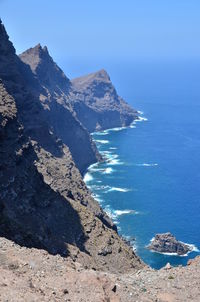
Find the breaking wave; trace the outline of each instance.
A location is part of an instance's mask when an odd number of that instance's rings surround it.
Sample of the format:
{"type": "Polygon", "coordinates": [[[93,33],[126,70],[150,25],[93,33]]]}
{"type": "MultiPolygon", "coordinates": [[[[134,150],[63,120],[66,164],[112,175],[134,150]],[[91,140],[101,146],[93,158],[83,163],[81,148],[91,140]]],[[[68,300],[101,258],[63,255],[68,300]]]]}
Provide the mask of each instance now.
{"type": "Polygon", "coordinates": [[[84,177],[83,179],[85,183],[87,183],[93,180],[93,176],[89,173],[87,172],[84,177]]]}
{"type": "Polygon", "coordinates": [[[95,142],[102,144],[108,144],[110,142],[107,140],[95,140],[95,142]]]}
{"type": "Polygon", "coordinates": [[[132,190],[127,188],[113,187],[109,187],[108,191],[106,192],[111,192],[115,191],[122,192],[128,192],[132,190]]]}
{"type": "Polygon", "coordinates": [[[156,163],[144,163],[140,164],[136,164],[136,166],[138,166],[151,167],[158,166],[158,164],[156,163]]]}

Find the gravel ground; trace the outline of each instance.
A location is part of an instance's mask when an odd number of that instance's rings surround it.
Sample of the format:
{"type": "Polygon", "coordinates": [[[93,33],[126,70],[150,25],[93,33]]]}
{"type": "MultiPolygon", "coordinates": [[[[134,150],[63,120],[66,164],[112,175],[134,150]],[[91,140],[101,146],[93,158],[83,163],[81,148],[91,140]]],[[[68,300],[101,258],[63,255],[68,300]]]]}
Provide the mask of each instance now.
{"type": "Polygon", "coordinates": [[[136,301],[155,301],[159,302],[188,301],[200,301],[200,256],[189,263],[188,267],[182,267],[172,268],[169,266],[158,271],[155,271],[147,267],[135,273],[121,274],[112,274],[100,272],[93,270],[86,270],[80,264],[69,259],[58,256],[49,255],[46,251],[21,247],[10,241],[4,238],[0,238],[0,301],[4,302],[33,301],[67,301],[98,302],[102,301],[109,302],[125,301],[123,302],[136,301]]]}

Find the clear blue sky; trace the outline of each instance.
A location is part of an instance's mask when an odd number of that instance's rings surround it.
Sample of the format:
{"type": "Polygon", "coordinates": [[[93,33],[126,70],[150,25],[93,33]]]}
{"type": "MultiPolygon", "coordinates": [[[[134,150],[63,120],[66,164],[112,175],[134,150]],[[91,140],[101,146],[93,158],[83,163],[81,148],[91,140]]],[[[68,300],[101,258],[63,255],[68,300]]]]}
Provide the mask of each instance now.
{"type": "Polygon", "coordinates": [[[67,59],[73,61],[85,59],[86,60],[107,60],[111,59],[116,61],[125,59],[130,60],[150,58],[150,59],[177,58],[193,58],[200,57],[200,0],[105,0],[98,1],[92,0],[59,0],[55,1],[51,0],[0,0],[0,15],[15,46],[18,53],[40,42],[43,45],[47,45],[52,55],[59,63],[63,62],[67,59]]]}

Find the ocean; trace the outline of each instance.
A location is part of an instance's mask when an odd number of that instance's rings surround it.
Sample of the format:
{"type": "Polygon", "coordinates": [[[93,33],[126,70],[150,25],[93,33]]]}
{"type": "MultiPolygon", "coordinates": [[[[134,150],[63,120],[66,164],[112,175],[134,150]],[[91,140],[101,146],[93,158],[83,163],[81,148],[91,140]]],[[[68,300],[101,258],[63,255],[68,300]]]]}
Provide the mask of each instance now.
{"type": "Polygon", "coordinates": [[[168,261],[172,265],[185,265],[189,259],[198,255],[200,247],[200,63],[193,61],[182,61],[177,62],[151,62],[126,64],[118,65],[118,69],[109,67],[114,79],[114,83],[120,95],[130,104],[140,112],[140,118],[129,127],[112,129],[91,134],[101,152],[108,161],[90,166],[84,178],[86,183],[102,207],[117,225],[119,234],[123,236],[129,240],[136,252],[144,262],[156,269],[163,267],[168,261]],[[146,248],[156,233],[171,232],[178,240],[193,245],[193,251],[186,256],[166,255],[153,252],[146,248]],[[116,73],[121,75],[116,77],[116,73]]]}

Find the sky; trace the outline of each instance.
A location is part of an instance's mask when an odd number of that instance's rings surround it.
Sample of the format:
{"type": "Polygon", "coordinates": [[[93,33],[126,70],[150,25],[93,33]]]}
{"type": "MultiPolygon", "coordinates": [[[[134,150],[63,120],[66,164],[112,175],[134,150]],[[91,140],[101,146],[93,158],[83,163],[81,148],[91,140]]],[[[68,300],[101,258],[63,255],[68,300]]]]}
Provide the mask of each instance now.
{"type": "Polygon", "coordinates": [[[59,0],[55,1],[51,0],[0,0],[0,16],[15,47],[18,53],[20,53],[28,48],[40,43],[47,46],[51,54],[61,66],[66,64],[70,67],[74,62],[86,62],[91,61],[96,62],[100,66],[104,61],[127,62],[134,60],[160,60],[193,59],[200,58],[200,0],[103,0],[99,1],[91,0],[59,0]]]}

